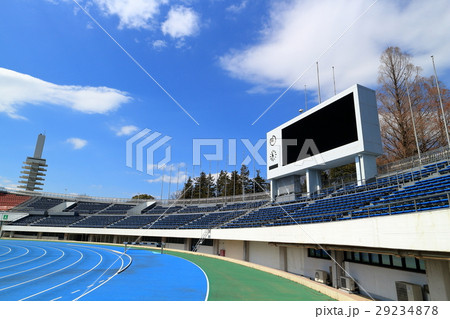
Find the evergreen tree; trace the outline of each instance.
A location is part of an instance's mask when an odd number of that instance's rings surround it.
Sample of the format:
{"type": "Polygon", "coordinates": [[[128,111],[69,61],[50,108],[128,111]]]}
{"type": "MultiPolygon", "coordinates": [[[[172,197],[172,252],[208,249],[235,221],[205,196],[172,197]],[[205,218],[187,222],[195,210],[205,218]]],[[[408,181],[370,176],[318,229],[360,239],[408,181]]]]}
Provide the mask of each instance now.
{"type": "Polygon", "coordinates": [[[243,164],[242,165],[240,171],[239,179],[241,186],[241,192],[238,194],[242,194],[242,191],[244,191],[244,193],[252,193],[253,191],[252,185],[251,181],[249,177],[249,170],[247,166],[243,164]]]}
{"type": "Polygon", "coordinates": [[[215,197],[216,195],[216,186],[214,177],[209,173],[206,179],[207,189],[207,198],[215,197]]]}
{"type": "Polygon", "coordinates": [[[139,194],[134,196],[133,195],[132,199],[149,199],[151,200],[155,198],[151,195],[147,194],[139,194]]]}
{"type": "Polygon", "coordinates": [[[267,191],[265,189],[266,183],[265,179],[260,176],[260,170],[256,170],[256,175],[253,179],[252,182],[254,185],[254,191],[257,193],[263,192],[267,191]]]}
{"type": "Polygon", "coordinates": [[[190,199],[192,195],[193,187],[193,181],[191,177],[189,177],[185,183],[182,190],[181,191],[181,199],[190,199]]]}
{"type": "Polygon", "coordinates": [[[231,172],[230,180],[231,186],[230,184],[229,190],[227,187],[227,196],[231,196],[242,195],[242,186],[240,176],[238,172],[238,171],[235,170],[231,172]]]}
{"type": "Polygon", "coordinates": [[[230,180],[227,171],[224,171],[222,169],[218,176],[216,183],[216,190],[217,196],[227,196],[230,186],[230,180]]]}

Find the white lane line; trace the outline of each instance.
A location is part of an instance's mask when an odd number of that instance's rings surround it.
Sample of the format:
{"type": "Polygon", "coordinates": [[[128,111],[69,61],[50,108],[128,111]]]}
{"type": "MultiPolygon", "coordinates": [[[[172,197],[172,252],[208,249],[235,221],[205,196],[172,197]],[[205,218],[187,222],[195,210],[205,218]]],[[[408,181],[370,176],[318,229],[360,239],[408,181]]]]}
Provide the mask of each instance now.
{"type": "Polygon", "coordinates": [[[80,291],[80,289],[76,290],[70,293],[72,294],[76,293],[80,291]]]}
{"type": "MultiPolygon", "coordinates": [[[[90,290],[86,289],[85,292],[78,297],[72,301],[76,301],[100,287],[105,284],[119,273],[123,266],[124,262],[122,255],[126,253],[123,253],[117,252],[113,250],[106,249],[100,248],[101,249],[120,254],[116,260],[93,282],[92,286],[93,285],[121,258],[122,264],[121,265],[114,275],[109,277],[109,278],[92,289],[90,290]]],[[[130,256],[127,257],[131,258],[130,256]]]]}
{"type": "Polygon", "coordinates": [[[20,246],[14,246],[17,247],[27,250],[26,251],[24,254],[10,258],[9,259],[1,260],[0,263],[5,262],[7,261],[16,259],[22,257],[26,255],[30,252],[27,248],[20,246]]]}
{"type": "MultiPolygon", "coordinates": [[[[94,267],[83,273],[66,281],[54,286],[34,294],[24,298],[20,299],[20,301],[22,301],[35,296],[51,290],[70,282],[92,271],[100,265],[103,260],[103,256],[95,251],[88,249],[86,249],[92,251],[101,257],[99,261],[94,267]]],[[[77,251],[82,254],[82,258],[84,258],[84,254],[83,254],[79,251],[75,249],[69,248],[70,249],[77,251]]]]}
{"type": "Polygon", "coordinates": [[[14,285],[0,289],[0,291],[3,291],[12,288],[28,283],[39,279],[44,278],[53,274],[64,270],[80,262],[83,257],[81,253],[79,252],[81,255],[79,259],[73,263],[63,268],[61,268],[57,270],[50,273],[48,273],[39,277],[34,278],[23,282],[18,283],[14,285]]]}
{"type": "Polygon", "coordinates": [[[25,264],[39,259],[44,257],[47,253],[47,250],[44,249],[40,247],[34,247],[40,249],[44,251],[44,254],[33,259],[16,264],[11,265],[6,267],[0,268],[0,270],[2,270],[13,267],[25,264]]]}
{"type": "Polygon", "coordinates": [[[63,297],[61,296],[59,297],[58,297],[54,299],[50,300],[52,301],[55,301],[60,299],[63,297]]]}
{"type": "Polygon", "coordinates": [[[205,297],[205,301],[207,301],[209,296],[209,292],[210,288],[209,279],[207,275],[203,269],[195,263],[182,257],[175,256],[175,257],[183,259],[190,263],[194,264],[197,267],[202,271],[206,279],[207,289],[205,297]]]}
{"type": "Polygon", "coordinates": [[[8,254],[12,251],[10,247],[6,246],[1,246],[2,248],[6,248],[10,250],[5,252],[6,253],[0,254],[0,258],[1,257],[8,254]]]}
{"type": "MultiPolygon", "coordinates": [[[[42,265],[34,267],[34,268],[29,269],[21,271],[0,277],[0,279],[1,279],[12,276],[27,272],[40,268],[41,268],[48,265],[58,261],[59,260],[64,257],[65,253],[61,250],[55,247],[52,247],[61,252],[62,252],[61,256],[60,256],[56,259],[52,261],[42,265]]],[[[1,288],[0,290],[1,292],[1,288]]]]}

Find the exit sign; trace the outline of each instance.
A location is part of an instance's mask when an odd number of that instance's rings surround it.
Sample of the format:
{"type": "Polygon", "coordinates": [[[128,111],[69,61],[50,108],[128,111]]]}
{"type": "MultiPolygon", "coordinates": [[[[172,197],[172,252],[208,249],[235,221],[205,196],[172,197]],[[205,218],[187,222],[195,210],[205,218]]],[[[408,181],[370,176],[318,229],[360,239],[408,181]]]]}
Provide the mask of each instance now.
{"type": "Polygon", "coordinates": [[[2,220],[8,220],[8,215],[5,215],[4,213],[2,220]]]}

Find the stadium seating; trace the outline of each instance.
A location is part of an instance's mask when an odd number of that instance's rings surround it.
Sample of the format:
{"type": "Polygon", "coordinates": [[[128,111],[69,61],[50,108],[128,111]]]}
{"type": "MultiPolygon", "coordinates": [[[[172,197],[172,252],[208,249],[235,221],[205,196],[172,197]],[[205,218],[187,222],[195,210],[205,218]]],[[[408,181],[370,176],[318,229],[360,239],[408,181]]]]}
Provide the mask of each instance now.
{"type": "Polygon", "coordinates": [[[80,214],[91,214],[96,213],[107,208],[107,207],[111,205],[110,203],[89,202],[84,201],[76,202],[76,206],[71,208],[72,209],[66,210],[69,211],[74,212],[80,214]]]}
{"type": "Polygon", "coordinates": [[[31,197],[27,196],[12,194],[0,192],[0,211],[6,211],[11,209],[29,200],[31,197]]]}
{"type": "Polygon", "coordinates": [[[100,212],[98,213],[105,214],[126,214],[126,212],[130,209],[136,205],[124,204],[115,204],[111,206],[100,212]]]}
{"type": "Polygon", "coordinates": [[[92,215],[94,216],[89,216],[69,226],[72,227],[78,227],[99,228],[103,228],[125,218],[125,216],[110,216],[92,215]]]}
{"type": "Polygon", "coordinates": [[[419,169],[400,172],[378,178],[363,186],[358,186],[356,183],[327,188],[310,196],[303,195],[290,202],[270,202],[266,200],[228,203],[224,204],[169,206],[158,205],[146,208],[138,215],[126,214],[135,204],[121,204],[81,201],[67,211],[81,216],[43,216],[46,211],[62,202],[62,199],[39,197],[32,198],[13,194],[0,193],[0,203],[9,203],[4,207],[12,207],[21,201],[30,203],[20,206],[30,210],[30,214],[42,212],[41,216],[28,216],[12,223],[14,225],[61,227],[115,228],[144,229],[199,229],[257,227],[263,227],[338,221],[414,212],[423,212],[429,210],[449,207],[450,191],[450,164],[447,160],[426,165],[419,169]]]}
{"type": "Polygon", "coordinates": [[[66,227],[84,218],[85,217],[79,216],[50,216],[43,218],[32,224],[32,226],[38,226],[57,227],[66,227]]]}
{"type": "Polygon", "coordinates": [[[39,211],[45,211],[60,204],[64,201],[63,199],[59,199],[42,197],[38,199],[38,200],[30,202],[31,203],[25,206],[26,207],[32,208],[32,210],[39,211]]]}
{"type": "Polygon", "coordinates": [[[192,213],[188,214],[169,214],[162,217],[152,224],[144,227],[142,228],[148,228],[169,229],[175,229],[180,227],[194,220],[203,216],[203,214],[201,213],[192,213]]]}
{"type": "Polygon", "coordinates": [[[143,227],[154,222],[160,216],[158,215],[136,215],[132,216],[129,216],[114,223],[114,224],[107,226],[107,228],[119,228],[138,229],[143,227]]]}
{"type": "Polygon", "coordinates": [[[233,211],[221,212],[216,212],[204,215],[197,219],[191,222],[180,227],[180,228],[191,229],[209,229],[214,228],[223,224],[245,213],[245,210],[237,210],[233,211]]]}

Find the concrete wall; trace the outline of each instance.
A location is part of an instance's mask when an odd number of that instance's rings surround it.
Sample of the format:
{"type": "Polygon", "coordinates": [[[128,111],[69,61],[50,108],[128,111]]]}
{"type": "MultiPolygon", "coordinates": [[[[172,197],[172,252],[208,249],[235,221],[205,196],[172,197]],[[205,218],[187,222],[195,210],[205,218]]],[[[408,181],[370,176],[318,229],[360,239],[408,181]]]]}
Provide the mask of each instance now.
{"type": "Polygon", "coordinates": [[[315,270],[322,270],[327,272],[331,278],[330,268],[332,264],[331,260],[322,259],[318,258],[311,258],[307,256],[307,249],[305,248],[287,247],[287,264],[288,266],[287,271],[307,277],[313,279],[315,276],[315,270]]]}
{"type": "Polygon", "coordinates": [[[410,283],[417,284],[422,286],[427,284],[427,277],[425,274],[381,267],[367,265],[349,262],[345,262],[345,269],[359,284],[361,293],[367,295],[361,287],[365,288],[369,294],[376,299],[387,300],[397,300],[395,281],[402,281],[410,283]]]}
{"type": "Polygon", "coordinates": [[[225,250],[225,256],[231,258],[237,259],[240,260],[244,260],[244,245],[243,241],[227,240],[223,241],[219,241],[219,250],[225,250]]]}
{"type": "Polygon", "coordinates": [[[165,248],[172,249],[184,250],[185,248],[185,244],[173,243],[166,243],[166,244],[165,248]]]}
{"type": "Polygon", "coordinates": [[[450,300],[450,261],[442,260],[426,260],[426,264],[427,276],[428,281],[430,290],[430,300],[437,301],[450,300]]]}
{"type": "Polygon", "coordinates": [[[265,242],[249,242],[249,260],[250,262],[266,266],[277,269],[280,269],[280,264],[279,247],[274,246],[269,244],[265,242]]]}

